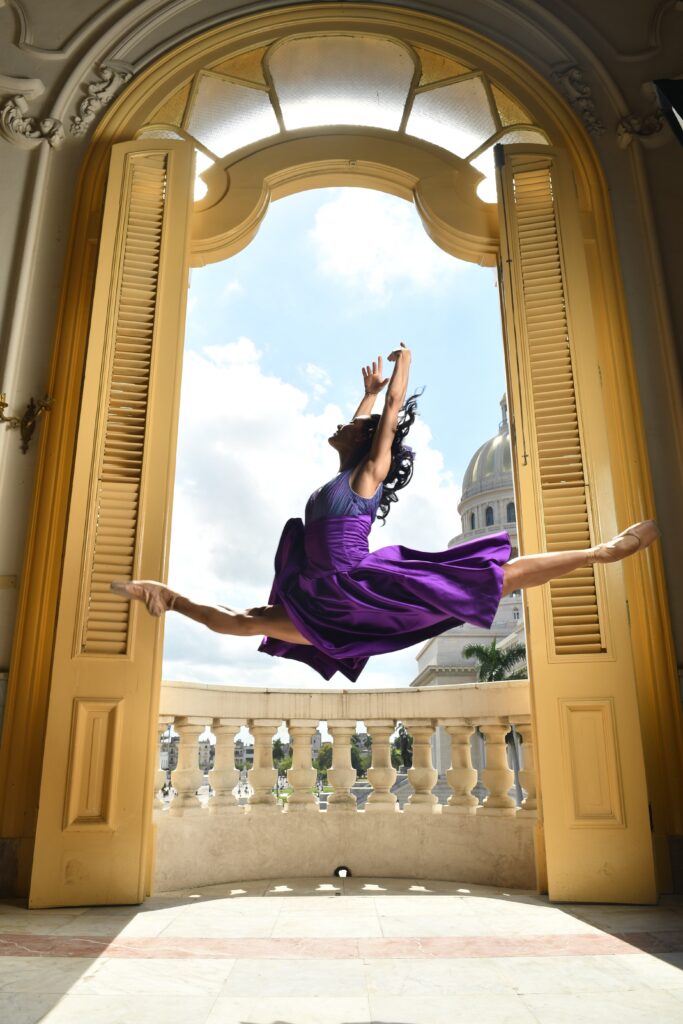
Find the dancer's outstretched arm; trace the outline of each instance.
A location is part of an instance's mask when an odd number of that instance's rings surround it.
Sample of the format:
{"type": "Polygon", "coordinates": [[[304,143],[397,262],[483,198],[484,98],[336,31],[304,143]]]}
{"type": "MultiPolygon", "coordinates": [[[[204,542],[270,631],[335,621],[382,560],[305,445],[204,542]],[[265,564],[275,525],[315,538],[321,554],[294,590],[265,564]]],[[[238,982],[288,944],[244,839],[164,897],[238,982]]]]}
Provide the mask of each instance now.
{"type": "Polygon", "coordinates": [[[385,480],[391,467],[391,449],[397,427],[398,415],[406,397],[411,359],[411,351],[401,342],[400,348],[391,353],[388,358],[395,365],[388,387],[383,411],[373,438],[370,454],[352,475],[351,484],[356,493],[367,498],[372,497],[381,483],[385,480]]]}

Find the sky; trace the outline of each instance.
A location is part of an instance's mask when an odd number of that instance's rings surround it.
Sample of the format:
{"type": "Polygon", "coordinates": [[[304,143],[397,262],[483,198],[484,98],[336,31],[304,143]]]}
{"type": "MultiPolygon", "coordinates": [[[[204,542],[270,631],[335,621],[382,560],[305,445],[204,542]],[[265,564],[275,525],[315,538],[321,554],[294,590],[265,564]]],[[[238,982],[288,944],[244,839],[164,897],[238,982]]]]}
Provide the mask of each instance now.
{"type": "MultiPolygon", "coordinates": [[[[425,550],[441,550],[461,530],[457,509],[462,477],[474,450],[497,432],[505,380],[496,272],[454,259],[429,240],[412,203],[371,190],[342,188],[305,191],[272,204],[253,243],[227,261],[192,270],[188,302],[169,577],[170,586],[197,601],[243,607],[266,604],[273,576],[273,559],[284,521],[302,515],[307,495],[338,472],[338,458],[326,441],[339,423],[350,420],[363,394],[361,367],[381,354],[385,358],[403,340],[412,350],[411,388],[424,386],[419,415],[408,440],[417,453],[413,480],[393,506],[385,527],[375,524],[370,539],[371,549],[398,543],[425,550]]],[[[328,683],[307,666],[257,653],[258,639],[220,636],[177,614],[166,616],[163,679],[258,687],[344,687],[352,685],[339,673],[328,683]]],[[[416,648],[372,658],[357,682],[360,687],[407,687],[416,674],[416,648]]]]}

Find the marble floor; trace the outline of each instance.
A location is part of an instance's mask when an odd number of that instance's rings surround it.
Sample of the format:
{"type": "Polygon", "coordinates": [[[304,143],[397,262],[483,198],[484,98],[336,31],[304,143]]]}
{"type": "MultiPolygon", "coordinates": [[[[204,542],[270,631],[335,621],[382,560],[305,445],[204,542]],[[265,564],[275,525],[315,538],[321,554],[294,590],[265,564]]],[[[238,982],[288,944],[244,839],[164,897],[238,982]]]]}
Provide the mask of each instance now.
{"type": "Polygon", "coordinates": [[[568,1022],[679,1024],[683,1021],[683,897],[665,897],[657,908],[595,905],[553,905],[533,893],[445,882],[327,878],[223,885],[156,896],[140,907],[82,908],[28,911],[18,902],[0,902],[0,1020],[13,1024],[313,1024],[561,1024],[568,1022]]]}

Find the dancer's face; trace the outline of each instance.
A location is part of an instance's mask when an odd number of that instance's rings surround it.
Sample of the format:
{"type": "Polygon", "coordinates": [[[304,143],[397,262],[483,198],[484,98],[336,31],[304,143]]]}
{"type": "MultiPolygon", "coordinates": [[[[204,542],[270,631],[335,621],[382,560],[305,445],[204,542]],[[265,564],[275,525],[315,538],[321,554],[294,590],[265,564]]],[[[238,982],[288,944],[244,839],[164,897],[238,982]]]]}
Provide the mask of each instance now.
{"type": "Polygon", "coordinates": [[[373,422],[369,416],[360,416],[345,424],[339,424],[335,433],[328,438],[328,443],[336,450],[347,458],[356,450],[360,453],[367,447],[373,432],[371,428],[373,422]]]}

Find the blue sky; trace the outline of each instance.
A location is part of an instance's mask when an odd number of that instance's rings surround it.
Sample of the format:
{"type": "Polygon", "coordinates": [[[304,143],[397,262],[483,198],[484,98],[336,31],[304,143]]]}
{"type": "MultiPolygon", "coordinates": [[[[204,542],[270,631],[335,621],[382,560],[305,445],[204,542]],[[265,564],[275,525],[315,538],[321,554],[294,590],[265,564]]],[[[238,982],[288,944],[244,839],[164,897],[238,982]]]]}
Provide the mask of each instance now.
{"type": "MultiPolygon", "coordinates": [[[[281,527],[289,516],[302,514],[306,495],[337,472],[336,456],[325,441],[338,422],[350,418],[362,394],[361,365],[390,352],[403,339],[413,351],[412,384],[426,386],[410,441],[418,452],[414,480],[391,512],[386,527],[373,529],[371,547],[400,542],[425,549],[442,549],[459,530],[457,507],[462,475],[474,450],[498,429],[500,399],[505,389],[499,306],[494,271],[452,259],[429,240],[412,205],[394,197],[362,189],[328,189],[301,193],[273,203],[253,243],[228,261],[193,270],[189,297],[169,583],[193,598],[238,606],[266,603],[272,575],[272,561],[281,527]]],[[[258,654],[254,639],[219,637],[176,615],[166,620],[164,678],[242,685],[316,687],[324,683],[312,670],[258,654]]],[[[406,686],[415,673],[414,650],[372,659],[358,686],[406,686]]],[[[339,675],[329,685],[346,685],[339,675]]]]}

